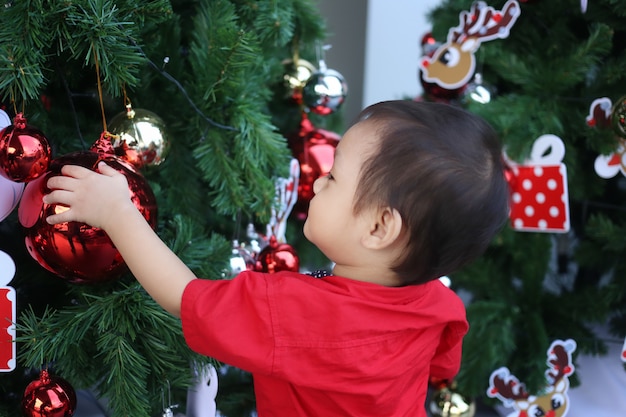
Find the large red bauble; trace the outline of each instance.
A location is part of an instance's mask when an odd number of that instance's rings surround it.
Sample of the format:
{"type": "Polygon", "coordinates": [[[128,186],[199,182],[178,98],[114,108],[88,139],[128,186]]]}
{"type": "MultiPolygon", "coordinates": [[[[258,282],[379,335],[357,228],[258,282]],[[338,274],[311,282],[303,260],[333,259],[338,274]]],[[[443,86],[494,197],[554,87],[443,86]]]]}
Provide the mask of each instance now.
{"type": "Polygon", "coordinates": [[[72,283],[98,283],[117,279],[127,270],[126,264],[108,236],[102,229],[77,222],[68,222],[52,225],[46,222],[46,217],[66,208],[43,202],[43,195],[50,191],[46,185],[51,176],[60,175],[61,168],[65,165],[79,165],[95,171],[99,162],[103,161],[127,177],[132,201],[152,227],[156,229],[157,219],[157,210],[156,199],[147,181],[133,166],[117,157],[89,151],[78,151],[55,159],[51,162],[49,171],[43,176],[27,184],[18,208],[18,218],[25,230],[26,247],[31,255],[41,266],[72,283]]]}
{"type": "Polygon", "coordinates": [[[300,162],[300,174],[298,186],[298,198],[293,210],[293,212],[299,220],[306,220],[309,203],[314,194],[313,187],[315,180],[322,176],[327,175],[332,167],[335,149],[341,138],[338,134],[327,130],[315,128],[307,116],[303,114],[298,132],[288,137],[288,143],[293,155],[300,162]]]}
{"type": "Polygon", "coordinates": [[[77,403],[75,390],[67,381],[59,377],[50,375],[47,370],[42,370],[38,380],[31,382],[26,388],[22,400],[22,412],[25,417],[69,417],[73,416],[77,403]]]}
{"type": "Polygon", "coordinates": [[[299,272],[299,258],[295,250],[291,245],[284,243],[278,243],[275,236],[271,236],[270,239],[269,244],[261,250],[257,256],[256,271],[268,273],[274,273],[284,271],[299,272]]]}
{"type": "Polygon", "coordinates": [[[26,125],[27,121],[22,113],[18,113],[13,120],[13,124],[5,127],[0,133],[0,175],[10,180],[17,182],[29,182],[39,177],[45,173],[50,162],[51,156],[51,149],[48,140],[41,131],[26,125]]]}

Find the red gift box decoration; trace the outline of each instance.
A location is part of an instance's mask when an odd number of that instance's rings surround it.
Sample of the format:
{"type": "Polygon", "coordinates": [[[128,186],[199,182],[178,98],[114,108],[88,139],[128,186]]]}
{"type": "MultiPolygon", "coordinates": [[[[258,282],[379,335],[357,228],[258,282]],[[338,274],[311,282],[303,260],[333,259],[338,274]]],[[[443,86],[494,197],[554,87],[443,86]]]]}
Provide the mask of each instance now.
{"type": "Polygon", "coordinates": [[[16,348],[15,344],[16,330],[15,326],[16,318],[16,293],[14,288],[7,285],[12,280],[15,273],[15,264],[9,255],[0,250],[0,372],[9,372],[15,369],[16,363],[16,348]]]}
{"type": "Polygon", "coordinates": [[[513,229],[520,231],[563,233],[568,232],[570,228],[569,215],[569,202],[567,184],[567,173],[566,166],[562,162],[565,152],[565,147],[561,139],[555,135],[547,134],[539,137],[533,145],[530,160],[520,164],[511,161],[504,155],[507,166],[506,174],[511,193],[510,210],[510,222],[513,229]]]}

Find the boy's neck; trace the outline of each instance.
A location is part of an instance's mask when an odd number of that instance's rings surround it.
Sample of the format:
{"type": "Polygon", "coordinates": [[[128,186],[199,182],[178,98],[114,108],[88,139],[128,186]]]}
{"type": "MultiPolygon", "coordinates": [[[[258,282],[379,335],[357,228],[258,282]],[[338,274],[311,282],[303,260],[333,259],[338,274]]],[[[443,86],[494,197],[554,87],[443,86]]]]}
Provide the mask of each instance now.
{"type": "Polygon", "coordinates": [[[402,282],[394,272],[384,268],[369,268],[365,271],[364,268],[341,265],[335,265],[333,269],[333,275],[344,277],[357,281],[366,282],[391,287],[401,286],[402,282]]]}

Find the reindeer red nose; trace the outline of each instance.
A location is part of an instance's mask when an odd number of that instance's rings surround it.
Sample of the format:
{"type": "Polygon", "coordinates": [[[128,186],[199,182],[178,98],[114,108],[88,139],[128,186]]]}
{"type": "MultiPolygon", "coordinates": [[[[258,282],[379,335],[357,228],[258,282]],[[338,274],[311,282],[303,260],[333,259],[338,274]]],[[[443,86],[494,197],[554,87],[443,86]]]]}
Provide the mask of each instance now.
{"type": "Polygon", "coordinates": [[[555,411],[553,410],[551,410],[546,413],[546,417],[555,417],[555,411]]]}

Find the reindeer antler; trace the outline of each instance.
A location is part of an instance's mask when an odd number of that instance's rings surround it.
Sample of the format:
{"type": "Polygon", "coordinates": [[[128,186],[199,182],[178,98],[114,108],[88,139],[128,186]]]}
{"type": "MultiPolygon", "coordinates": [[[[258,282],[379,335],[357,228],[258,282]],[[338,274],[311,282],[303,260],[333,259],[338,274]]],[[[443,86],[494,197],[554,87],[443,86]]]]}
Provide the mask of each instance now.
{"type": "Polygon", "coordinates": [[[505,367],[502,367],[493,372],[490,377],[490,384],[486,394],[492,398],[498,398],[506,406],[511,406],[512,403],[516,401],[528,398],[530,395],[525,389],[524,384],[520,383],[518,379],[515,376],[511,375],[509,369],[505,367]]]}
{"type": "Polygon", "coordinates": [[[573,340],[569,339],[567,341],[555,340],[548,351],[548,358],[547,363],[550,367],[545,374],[548,381],[551,385],[556,385],[556,383],[564,377],[571,375],[574,371],[574,367],[572,359],[572,353],[576,348],[576,344],[573,340]]]}
{"type": "Polygon", "coordinates": [[[520,14],[520,10],[519,5],[516,0],[509,0],[503,7],[502,11],[496,11],[491,7],[487,6],[485,2],[479,1],[472,4],[470,11],[464,11],[459,15],[460,21],[460,26],[456,28],[452,28],[448,36],[448,41],[460,44],[470,37],[475,38],[477,42],[474,50],[482,40],[490,40],[496,38],[503,38],[508,36],[509,29],[520,14]]]}

